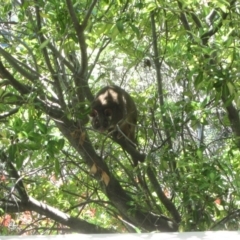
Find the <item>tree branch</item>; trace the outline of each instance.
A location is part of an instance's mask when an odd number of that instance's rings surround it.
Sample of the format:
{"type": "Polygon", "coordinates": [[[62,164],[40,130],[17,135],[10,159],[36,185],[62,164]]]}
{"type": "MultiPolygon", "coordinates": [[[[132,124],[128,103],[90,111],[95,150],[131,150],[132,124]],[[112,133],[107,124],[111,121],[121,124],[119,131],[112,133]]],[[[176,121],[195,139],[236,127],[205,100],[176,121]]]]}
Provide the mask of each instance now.
{"type": "Polygon", "coordinates": [[[122,137],[123,138],[113,137],[113,140],[121,146],[122,148],[123,149],[130,154],[133,160],[135,166],[138,162],[138,161],[143,162],[144,162],[144,161],[146,157],[147,156],[143,153],[141,153],[131,144],[130,143],[126,138],[122,137]]]}
{"type": "MultiPolygon", "coordinates": [[[[2,78],[6,78],[9,81],[10,85],[14,87],[20,94],[24,95],[29,94],[34,90],[36,90],[37,89],[33,89],[27,86],[22,84],[15,79],[12,75],[3,65],[1,61],[0,62],[0,74],[2,78]]],[[[43,101],[40,95],[40,97],[35,98],[34,101],[38,107],[39,103],[41,105],[39,106],[45,113],[50,115],[52,117],[57,119],[61,119],[63,116],[64,115],[62,111],[59,110],[59,108],[54,107],[54,103],[53,105],[51,101],[49,104],[49,98],[48,100],[45,96],[43,101]],[[51,106],[48,105],[50,104],[51,106]]],[[[53,99],[55,103],[56,101],[57,103],[56,99],[53,99]]]]}
{"type": "Polygon", "coordinates": [[[191,29],[186,16],[183,11],[182,7],[182,3],[179,1],[178,0],[178,5],[181,11],[180,15],[180,19],[184,27],[187,32],[188,36],[189,34],[190,39],[193,39],[192,32],[191,34],[191,29]]]}
{"type": "Polygon", "coordinates": [[[48,45],[54,55],[58,57],[71,72],[74,72],[74,68],[69,61],[67,61],[65,57],[63,57],[59,51],[54,47],[52,43],[48,42],[50,43],[48,45]]]}
{"type": "Polygon", "coordinates": [[[35,72],[26,65],[22,64],[24,63],[19,63],[19,61],[10,55],[10,54],[0,47],[0,56],[1,54],[4,58],[16,71],[29,80],[32,81],[39,77],[38,76],[37,72],[35,72]],[[22,65],[32,73],[27,72],[26,70],[21,67],[20,68],[20,64],[22,65]]]}
{"type": "Polygon", "coordinates": [[[99,0],[93,0],[90,6],[84,19],[84,21],[83,19],[81,26],[82,24],[83,31],[87,26],[87,24],[91,14],[94,7],[98,1],[99,0]]]}
{"type": "MultiPolygon", "coordinates": [[[[106,38],[104,39],[103,40],[102,45],[99,49],[97,54],[91,67],[88,74],[88,78],[90,77],[95,66],[99,59],[100,55],[102,52],[108,45],[111,41],[111,39],[110,38],[106,38]]],[[[92,101],[94,99],[88,99],[92,101]]]]}
{"type": "Polygon", "coordinates": [[[88,85],[88,72],[87,74],[88,68],[88,64],[87,45],[85,39],[84,33],[84,29],[88,19],[93,8],[97,1],[95,0],[92,3],[86,16],[85,17],[84,21],[84,25],[80,25],[76,16],[71,0],[66,0],[67,5],[70,17],[71,17],[73,24],[75,30],[77,35],[81,53],[81,66],[80,71],[75,73],[74,79],[76,88],[77,90],[78,98],[82,103],[85,99],[85,97],[90,100],[92,95],[88,85]]]}
{"type": "Polygon", "coordinates": [[[38,201],[33,198],[28,196],[21,178],[13,165],[4,152],[0,152],[0,157],[2,162],[6,163],[9,169],[10,175],[17,180],[15,186],[20,196],[21,201],[15,202],[10,201],[10,203],[2,199],[0,201],[6,203],[2,207],[9,210],[9,207],[12,212],[27,211],[34,211],[45,216],[65,225],[69,227],[74,231],[85,233],[113,233],[114,231],[102,228],[96,225],[87,222],[77,218],[71,217],[69,215],[62,212],[57,209],[45,204],[38,201]]]}
{"type": "Polygon", "coordinates": [[[206,18],[205,17],[206,23],[209,25],[207,26],[212,26],[213,25],[213,21],[216,15],[217,15],[217,11],[214,9],[212,9],[210,13],[209,12],[209,16],[208,14],[206,18]]]}
{"type": "Polygon", "coordinates": [[[170,213],[176,222],[176,223],[180,223],[181,219],[181,217],[174,204],[167,198],[162,190],[161,186],[159,185],[154,173],[151,167],[148,167],[147,170],[147,174],[151,183],[156,191],[159,199],[170,213]]]}
{"type": "MultiPolygon", "coordinates": [[[[81,51],[81,69],[79,75],[80,73],[80,80],[84,79],[86,76],[88,64],[87,51],[87,47],[84,34],[84,27],[81,25],[80,25],[75,13],[71,0],[66,0],[67,5],[69,13],[71,18],[78,38],[79,44],[81,51]]],[[[85,18],[86,20],[89,18],[85,18]]]]}
{"type": "Polygon", "coordinates": [[[16,179],[15,187],[17,190],[21,198],[21,200],[27,202],[29,199],[29,197],[27,193],[21,178],[18,173],[11,161],[13,161],[13,160],[8,158],[6,154],[2,151],[0,153],[0,157],[2,162],[6,163],[7,167],[9,168],[9,172],[12,177],[16,179]]]}
{"type": "MultiPolygon", "coordinates": [[[[3,65],[1,61],[0,62],[0,73],[1,77],[6,79],[9,80],[10,84],[20,93],[24,95],[27,94],[29,94],[31,92],[31,88],[30,88],[27,86],[23,84],[22,84],[15,79],[12,75],[3,65]]],[[[1,53],[1,49],[0,51],[1,53]]]]}
{"type": "Polygon", "coordinates": [[[8,112],[7,112],[0,114],[0,119],[4,119],[12,115],[13,115],[19,111],[19,107],[17,108],[15,108],[11,110],[8,112]]]}
{"type": "MultiPolygon", "coordinates": [[[[46,65],[47,65],[48,69],[50,72],[55,84],[54,85],[56,88],[59,100],[60,103],[63,109],[66,109],[66,104],[64,100],[63,93],[59,79],[56,72],[52,66],[48,53],[46,48],[44,47],[42,50],[46,65]]],[[[45,42],[46,40],[44,36],[43,37],[42,28],[41,18],[40,16],[39,7],[37,3],[35,7],[36,12],[37,26],[38,33],[40,41],[41,44],[45,42]]]]}
{"type": "Polygon", "coordinates": [[[196,25],[198,29],[202,27],[202,25],[199,19],[195,13],[193,12],[191,12],[191,14],[192,18],[196,25]]]}
{"type": "MultiPolygon", "coordinates": [[[[152,43],[154,54],[154,62],[156,69],[157,86],[158,94],[159,107],[163,108],[165,104],[164,100],[163,87],[163,81],[161,73],[161,66],[159,61],[160,57],[159,54],[157,36],[156,32],[155,13],[153,10],[150,14],[151,23],[152,33],[152,43]]],[[[166,138],[168,143],[169,149],[172,149],[172,144],[171,135],[166,124],[168,122],[166,117],[165,114],[162,114],[162,118],[165,126],[165,130],[166,138]]],[[[174,159],[173,160],[169,165],[170,169],[173,171],[177,170],[176,169],[176,163],[174,159]]]]}
{"type": "MultiPolygon", "coordinates": [[[[85,135],[84,142],[81,138],[82,134],[84,130],[81,125],[77,126],[77,130],[73,123],[66,119],[66,122],[55,122],[59,129],[70,143],[84,159],[90,168],[95,164],[97,169],[98,169],[94,176],[100,183],[102,190],[120,213],[125,220],[137,226],[140,226],[148,231],[154,231],[157,229],[161,231],[177,231],[178,227],[173,221],[163,216],[155,215],[149,212],[144,212],[138,205],[132,197],[127,194],[115,177],[111,173],[108,168],[104,160],[98,156],[93,148],[93,147],[86,132],[85,135]],[[105,184],[102,180],[102,173],[106,173],[109,177],[110,180],[107,186],[105,184]],[[135,202],[134,210],[129,203],[130,202],[135,202]]],[[[118,143],[122,143],[121,137],[118,143]]],[[[125,146],[125,142],[123,145],[125,146]]]]}
{"type": "Polygon", "coordinates": [[[210,230],[214,230],[217,226],[226,224],[228,222],[234,219],[236,222],[240,222],[236,219],[240,217],[240,209],[237,210],[231,213],[227,216],[225,217],[221,220],[214,224],[210,229],[210,230]]]}
{"type": "MultiPolygon", "coordinates": [[[[210,20],[211,18],[211,23],[210,30],[202,35],[201,38],[204,45],[206,45],[208,42],[209,38],[213,36],[213,35],[217,33],[222,26],[223,25],[223,21],[226,19],[229,14],[229,13],[226,12],[222,14],[221,19],[218,24],[214,27],[212,27],[212,22],[214,18],[214,17],[216,14],[213,10],[208,17],[209,17],[210,20]]],[[[233,0],[230,2],[230,6],[229,8],[233,7],[233,6],[236,1],[237,0],[233,0]]],[[[230,13],[230,10],[229,11],[230,13]]]]}
{"type": "Polygon", "coordinates": [[[15,204],[13,203],[7,204],[9,203],[1,204],[1,208],[6,209],[9,211],[14,212],[33,211],[39,214],[44,215],[48,218],[52,219],[64,225],[69,227],[72,231],[80,233],[92,234],[101,233],[114,233],[115,231],[103,228],[78,218],[72,217],[65,213],[59,210],[44,203],[40,202],[35,199],[29,196],[29,200],[25,202],[26,201],[20,201],[15,204]]]}
{"type": "MultiPolygon", "coordinates": [[[[226,107],[226,109],[228,114],[229,122],[230,120],[232,130],[236,137],[237,142],[236,143],[239,149],[240,149],[240,122],[239,113],[235,107],[234,106],[232,102],[230,102],[226,107]]],[[[224,104],[228,101],[222,95],[222,100],[224,104]]]]}

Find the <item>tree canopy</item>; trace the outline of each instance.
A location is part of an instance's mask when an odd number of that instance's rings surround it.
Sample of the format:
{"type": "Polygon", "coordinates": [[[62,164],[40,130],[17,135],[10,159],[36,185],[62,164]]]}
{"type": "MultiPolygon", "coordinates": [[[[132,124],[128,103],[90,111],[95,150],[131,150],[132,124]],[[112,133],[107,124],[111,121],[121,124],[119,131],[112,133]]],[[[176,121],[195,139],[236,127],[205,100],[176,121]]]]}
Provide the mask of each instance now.
{"type": "Polygon", "coordinates": [[[51,234],[71,232],[90,233],[199,231],[225,229],[230,230],[239,229],[240,181],[240,164],[239,73],[240,56],[239,39],[240,6],[237,0],[190,0],[186,1],[98,0],[33,1],[17,0],[6,0],[0,7],[0,204],[0,234],[51,234]],[[112,84],[120,86],[132,96],[138,109],[137,137],[138,145],[136,149],[126,142],[124,137],[120,138],[94,130],[89,122],[90,105],[99,89],[112,84]],[[134,168],[130,155],[139,156],[145,156],[145,161],[134,168]]]}

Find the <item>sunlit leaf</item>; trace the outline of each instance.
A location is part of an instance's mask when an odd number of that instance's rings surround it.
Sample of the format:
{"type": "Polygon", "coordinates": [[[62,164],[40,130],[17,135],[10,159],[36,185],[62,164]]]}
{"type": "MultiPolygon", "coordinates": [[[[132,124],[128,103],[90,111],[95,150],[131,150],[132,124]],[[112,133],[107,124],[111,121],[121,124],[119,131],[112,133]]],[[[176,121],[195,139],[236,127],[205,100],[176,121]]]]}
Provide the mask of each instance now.
{"type": "Polygon", "coordinates": [[[93,164],[90,170],[91,175],[92,174],[96,174],[97,172],[97,168],[96,164],[93,164]]]}
{"type": "Polygon", "coordinates": [[[107,173],[103,171],[102,174],[102,179],[106,186],[108,186],[109,182],[110,182],[110,178],[107,174],[107,173]]]}

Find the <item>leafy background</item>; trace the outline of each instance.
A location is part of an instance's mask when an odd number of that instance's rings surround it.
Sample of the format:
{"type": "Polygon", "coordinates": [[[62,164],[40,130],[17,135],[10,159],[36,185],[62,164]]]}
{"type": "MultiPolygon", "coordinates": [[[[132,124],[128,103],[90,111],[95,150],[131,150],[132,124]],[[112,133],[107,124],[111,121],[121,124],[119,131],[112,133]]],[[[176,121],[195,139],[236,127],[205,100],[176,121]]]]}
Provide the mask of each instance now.
{"type": "Polygon", "coordinates": [[[76,232],[89,233],[173,231],[239,230],[240,123],[239,116],[239,35],[240,7],[238,1],[222,0],[154,1],[128,0],[82,1],[76,0],[56,1],[52,0],[18,1],[6,1],[0,7],[0,180],[0,231],[2,235],[17,234],[56,234],[76,232]],[[89,122],[89,107],[95,93],[102,87],[109,84],[117,84],[129,92],[134,99],[139,111],[137,134],[139,145],[134,154],[146,153],[145,162],[134,168],[128,153],[129,147],[118,141],[93,130],[89,122]]]}

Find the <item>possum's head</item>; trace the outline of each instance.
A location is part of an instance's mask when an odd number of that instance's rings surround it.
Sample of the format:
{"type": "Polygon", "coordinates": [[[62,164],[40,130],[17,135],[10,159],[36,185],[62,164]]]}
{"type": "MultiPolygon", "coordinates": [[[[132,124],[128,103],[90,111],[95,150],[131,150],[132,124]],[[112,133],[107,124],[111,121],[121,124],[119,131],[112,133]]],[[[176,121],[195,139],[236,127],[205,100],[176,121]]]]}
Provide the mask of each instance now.
{"type": "Polygon", "coordinates": [[[97,130],[101,132],[103,132],[107,130],[111,127],[112,113],[111,109],[107,109],[109,108],[100,110],[92,109],[92,112],[90,114],[92,127],[97,130]]]}

